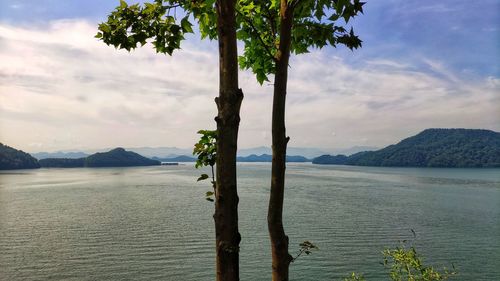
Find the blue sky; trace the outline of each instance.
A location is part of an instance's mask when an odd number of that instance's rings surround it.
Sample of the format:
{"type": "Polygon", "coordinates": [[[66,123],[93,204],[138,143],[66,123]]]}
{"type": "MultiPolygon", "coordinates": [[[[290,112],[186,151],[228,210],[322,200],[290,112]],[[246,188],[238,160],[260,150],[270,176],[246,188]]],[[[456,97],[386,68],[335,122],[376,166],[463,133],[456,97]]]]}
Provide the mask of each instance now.
{"type": "MultiPolygon", "coordinates": [[[[190,37],[179,54],[173,58],[162,57],[147,47],[130,54],[113,50],[92,38],[97,23],[103,20],[119,1],[36,1],[0,0],[0,55],[4,58],[0,65],[0,141],[30,151],[128,146],[172,146],[187,147],[195,140],[197,128],[211,127],[215,108],[209,106],[216,92],[217,53],[214,43],[200,42],[195,35],[190,37]],[[194,84],[191,75],[198,78],[194,84]],[[108,105],[112,97],[114,106],[108,105]]],[[[500,130],[499,17],[500,1],[423,1],[367,0],[364,13],[352,23],[363,42],[363,48],[352,52],[344,48],[316,50],[307,55],[293,58],[291,64],[287,120],[293,146],[334,148],[364,145],[384,146],[429,127],[462,127],[500,130]]],[[[250,73],[242,72],[240,76],[246,97],[243,105],[240,147],[270,145],[270,85],[258,86],[250,73]]]]}
{"type": "MultiPolygon", "coordinates": [[[[365,48],[357,51],[353,54],[347,54],[345,49],[342,55],[354,62],[370,58],[390,58],[406,61],[418,60],[423,55],[431,59],[445,60],[448,66],[466,75],[481,76],[499,76],[498,63],[493,63],[499,60],[500,39],[499,35],[500,17],[500,0],[483,0],[479,1],[459,0],[432,1],[428,0],[367,0],[365,7],[365,14],[357,18],[354,23],[357,32],[365,43],[365,48]]],[[[115,7],[118,1],[101,1],[103,0],[73,1],[45,0],[41,1],[23,0],[1,0],[0,5],[0,16],[1,22],[10,24],[27,26],[34,25],[42,25],[54,20],[73,18],[86,19],[92,22],[98,22],[103,21],[109,11],[115,7]]]]}

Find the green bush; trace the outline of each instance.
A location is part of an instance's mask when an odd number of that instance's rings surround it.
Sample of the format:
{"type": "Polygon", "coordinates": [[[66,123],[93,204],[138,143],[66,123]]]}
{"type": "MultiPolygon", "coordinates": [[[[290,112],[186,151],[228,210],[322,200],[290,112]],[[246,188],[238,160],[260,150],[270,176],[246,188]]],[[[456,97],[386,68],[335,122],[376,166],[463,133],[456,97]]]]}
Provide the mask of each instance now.
{"type": "MultiPolygon", "coordinates": [[[[446,280],[457,274],[453,265],[451,270],[444,268],[438,271],[431,266],[425,265],[422,258],[413,246],[407,247],[403,244],[393,249],[387,249],[382,252],[384,257],[383,265],[389,270],[389,276],[391,281],[437,281],[446,280]]],[[[343,281],[365,281],[365,278],[361,275],[353,273],[348,277],[343,279],[343,281]]]]}

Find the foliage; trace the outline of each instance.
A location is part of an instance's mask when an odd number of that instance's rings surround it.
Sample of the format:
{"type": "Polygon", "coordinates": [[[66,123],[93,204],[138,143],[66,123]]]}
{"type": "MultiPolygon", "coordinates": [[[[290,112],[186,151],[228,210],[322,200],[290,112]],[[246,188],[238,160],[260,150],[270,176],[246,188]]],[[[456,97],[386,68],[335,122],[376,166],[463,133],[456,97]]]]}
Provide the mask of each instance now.
{"type": "MultiPolygon", "coordinates": [[[[195,164],[195,168],[199,168],[205,166],[211,166],[211,171],[212,181],[211,181],[214,191],[210,191],[206,192],[206,200],[213,202],[215,200],[211,197],[215,195],[216,185],[215,177],[214,172],[214,167],[216,163],[217,147],[217,131],[211,130],[201,130],[197,132],[201,135],[200,140],[195,145],[193,151],[193,155],[196,155],[197,157],[195,164]]],[[[197,181],[208,179],[210,175],[202,174],[197,181]]]]}
{"type": "Polygon", "coordinates": [[[362,152],[351,155],[347,159],[342,156],[322,156],[314,159],[312,163],[321,164],[339,164],[369,166],[399,166],[422,167],[500,167],[500,133],[488,130],[468,129],[428,129],[416,135],[403,140],[397,144],[389,146],[378,151],[362,152]]]}
{"type": "MultiPolygon", "coordinates": [[[[121,0],[119,5],[108,17],[107,21],[102,23],[98,26],[99,32],[94,36],[109,45],[129,51],[145,44],[150,41],[157,52],[171,55],[176,50],[181,48],[181,41],[185,39],[185,35],[193,32],[193,20],[197,21],[201,37],[215,39],[217,35],[217,27],[215,7],[215,0],[200,0],[196,1],[176,0],[156,0],[150,3],[128,5],[125,1],[121,0]]],[[[335,47],[340,44],[352,49],[360,47],[362,42],[354,33],[352,28],[347,28],[341,24],[341,19],[346,24],[359,13],[363,13],[364,2],[357,0],[295,0],[291,1],[296,7],[294,17],[291,51],[296,54],[307,53],[311,47],[318,48],[330,45],[335,47]]],[[[240,67],[244,69],[251,69],[256,76],[257,81],[261,84],[268,79],[268,74],[275,74],[275,64],[278,53],[280,24],[279,19],[280,6],[278,0],[265,1],[261,0],[237,0],[236,6],[237,12],[237,36],[244,44],[243,54],[239,58],[240,67]]]]}
{"type": "Polygon", "coordinates": [[[319,249],[316,245],[311,242],[306,240],[306,241],[303,242],[299,244],[299,251],[296,256],[292,258],[291,262],[293,262],[299,258],[302,254],[310,255],[311,254],[313,250],[319,250],[319,249]]]}
{"type": "Polygon", "coordinates": [[[99,24],[99,31],[95,37],[101,40],[108,45],[112,45],[119,49],[125,49],[129,51],[145,44],[150,39],[156,51],[160,53],[172,55],[173,51],[181,48],[180,42],[185,39],[185,34],[193,33],[193,25],[189,17],[193,17],[197,20],[202,37],[208,37],[212,39],[216,38],[216,15],[214,7],[216,0],[197,1],[175,0],[164,1],[160,0],[156,0],[150,3],[128,5],[125,1],[120,0],[120,4],[108,17],[107,21],[99,24]],[[176,16],[179,13],[182,17],[176,16]],[[179,12],[176,8],[180,8],[179,12]]]}
{"type": "Polygon", "coordinates": [[[20,150],[17,150],[4,144],[0,143],[0,170],[19,169],[24,169],[41,168],[36,158],[32,157],[31,155],[20,150]]]}
{"type": "Polygon", "coordinates": [[[363,276],[353,272],[349,277],[343,279],[343,281],[365,281],[365,278],[363,276]]]}
{"type": "MultiPolygon", "coordinates": [[[[410,244],[410,247],[405,245],[412,242],[407,240],[402,240],[400,245],[392,249],[385,249],[382,253],[384,257],[382,265],[383,264],[385,268],[389,269],[389,276],[391,281],[439,281],[446,280],[457,274],[457,273],[452,263],[453,270],[450,270],[445,267],[440,271],[431,266],[425,265],[421,256],[417,252],[415,248],[410,244]]],[[[349,277],[344,279],[344,281],[365,281],[364,276],[353,273],[349,277]]],[[[411,229],[414,238],[416,238],[415,230],[411,229]]]]}
{"type": "Polygon", "coordinates": [[[193,151],[193,155],[197,156],[195,167],[198,168],[204,166],[214,166],[216,162],[217,142],[217,131],[213,130],[201,130],[196,133],[201,134],[200,140],[195,145],[193,151]]]}
{"type": "Polygon", "coordinates": [[[435,281],[446,280],[457,273],[455,270],[450,271],[445,267],[442,272],[437,271],[431,266],[424,265],[422,258],[417,253],[413,246],[407,249],[404,245],[392,249],[387,249],[383,251],[384,259],[384,265],[390,269],[389,273],[391,280],[396,281],[408,280],[409,281],[435,281]]]}
{"type": "MultiPolygon", "coordinates": [[[[346,24],[359,13],[363,13],[363,7],[364,3],[359,0],[292,0],[288,3],[294,7],[291,51],[296,54],[308,53],[310,48],[321,48],[328,45],[335,47],[340,44],[352,49],[360,47],[362,42],[354,33],[352,27],[348,29],[340,23],[341,18],[346,24]]],[[[260,83],[268,81],[268,75],[276,72],[276,60],[281,55],[278,50],[280,39],[280,0],[267,1],[239,0],[237,8],[239,28],[237,34],[239,40],[243,41],[244,45],[243,55],[239,57],[240,68],[251,69],[260,83]]]]}

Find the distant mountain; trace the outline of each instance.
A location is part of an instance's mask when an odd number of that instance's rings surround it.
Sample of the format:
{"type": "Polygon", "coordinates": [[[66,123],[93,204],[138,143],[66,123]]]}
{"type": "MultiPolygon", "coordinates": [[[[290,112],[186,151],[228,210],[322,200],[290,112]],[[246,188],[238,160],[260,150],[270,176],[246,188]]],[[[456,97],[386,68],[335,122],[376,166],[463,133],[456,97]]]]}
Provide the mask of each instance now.
{"type": "Polygon", "coordinates": [[[337,151],[335,151],[335,154],[344,155],[348,156],[361,152],[370,151],[374,151],[379,149],[378,147],[370,146],[356,146],[349,148],[345,149],[341,149],[337,151]]]}
{"type": "Polygon", "coordinates": [[[89,154],[82,152],[64,152],[59,151],[55,152],[44,152],[32,153],[31,155],[39,160],[43,159],[52,158],[65,158],[72,159],[83,158],[89,156],[89,154]]]}
{"type": "MultiPolygon", "coordinates": [[[[253,154],[248,156],[237,156],[237,162],[272,162],[272,155],[267,154],[257,155],[253,154]]],[[[153,160],[157,160],[163,162],[195,162],[196,158],[184,155],[179,156],[170,158],[166,158],[152,157],[153,160]]],[[[311,160],[303,156],[297,156],[287,156],[287,162],[310,162],[311,160]]]]}
{"type": "Polygon", "coordinates": [[[239,148],[237,153],[239,157],[244,157],[252,155],[259,155],[268,154],[268,155],[272,154],[272,151],[270,147],[260,146],[261,147],[247,148],[239,148]]]}
{"type": "Polygon", "coordinates": [[[190,155],[192,154],[193,148],[187,148],[167,147],[136,147],[132,148],[125,148],[129,151],[135,152],[146,157],[171,158],[183,155],[190,155]]]}
{"type": "MultiPolygon", "coordinates": [[[[287,154],[292,155],[300,155],[306,158],[311,159],[318,156],[332,153],[337,154],[351,155],[352,154],[363,151],[375,150],[379,148],[370,146],[355,146],[350,148],[338,149],[325,149],[317,148],[295,147],[287,147],[287,154]]],[[[241,149],[238,150],[238,156],[244,157],[244,156],[268,154],[268,155],[272,155],[272,148],[262,146],[260,147],[241,149]]]]}
{"type": "MultiPolygon", "coordinates": [[[[321,149],[315,148],[292,147],[287,147],[287,154],[292,155],[299,155],[303,156],[307,158],[311,158],[316,157],[320,155],[329,153],[329,152],[321,149]]],[[[262,154],[272,155],[272,148],[268,147],[261,146],[261,147],[238,149],[238,156],[243,157],[249,156],[253,154],[254,155],[264,155],[262,154]]]]}
{"type": "Polygon", "coordinates": [[[0,143],[0,170],[23,169],[28,169],[41,168],[36,158],[32,157],[31,155],[20,150],[17,150],[13,148],[0,143]]]}
{"type": "MultiPolygon", "coordinates": [[[[155,157],[160,158],[169,158],[176,157],[182,155],[192,155],[192,148],[161,147],[135,147],[133,148],[123,148],[127,151],[135,152],[136,153],[149,158],[155,157]]],[[[39,159],[52,158],[83,158],[96,153],[102,152],[106,152],[111,150],[114,148],[105,148],[101,149],[94,149],[74,150],[70,150],[51,152],[42,152],[30,153],[35,157],[39,159]]]]}
{"type": "MultiPolygon", "coordinates": [[[[155,158],[162,159],[172,159],[181,156],[191,157],[192,153],[192,148],[162,147],[132,147],[123,149],[134,152],[146,157],[153,159],[155,158]]],[[[376,147],[364,146],[354,146],[354,147],[343,149],[324,149],[316,148],[294,147],[287,147],[287,154],[292,155],[300,155],[306,158],[311,159],[318,156],[326,154],[341,154],[350,155],[361,151],[376,150],[376,147]]],[[[38,159],[55,158],[68,158],[72,159],[83,158],[95,153],[108,151],[113,148],[104,149],[100,149],[84,150],[80,151],[76,150],[70,150],[51,152],[41,152],[31,153],[31,155],[38,159]]],[[[249,156],[253,154],[258,155],[266,154],[271,155],[272,151],[270,147],[260,146],[262,147],[248,148],[240,148],[238,151],[238,156],[243,157],[249,156]]],[[[186,158],[185,160],[175,162],[191,162],[186,158]]],[[[174,162],[172,161],[163,161],[166,162],[174,162]]]]}
{"type": "MultiPolygon", "coordinates": [[[[272,162],[272,155],[267,154],[257,155],[253,154],[245,157],[237,157],[237,162],[272,162]]],[[[286,155],[286,161],[289,162],[309,162],[312,161],[302,156],[290,156],[286,155]]]]}
{"type": "Polygon", "coordinates": [[[171,157],[173,158],[164,158],[152,157],[153,160],[156,160],[162,162],[195,162],[196,160],[196,158],[184,155],[180,155],[182,156],[171,157]]]}
{"type": "MultiPolygon", "coordinates": [[[[416,135],[403,140],[397,144],[375,151],[356,153],[347,158],[343,164],[349,165],[368,166],[390,166],[413,167],[500,167],[500,133],[488,130],[472,129],[427,129],[416,135]]],[[[340,164],[338,156],[328,156],[319,157],[313,160],[313,163],[320,164],[340,164]]]]}
{"type": "Polygon", "coordinates": [[[237,157],[237,162],[271,162],[272,160],[272,156],[268,154],[256,155],[257,154],[252,154],[248,156],[241,156],[237,157]]]}
{"type": "Polygon", "coordinates": [[[116,148],[107,152],[96,153],[84,158],[73,159],[63,158],[55,158],[43,159],[39,161],[42,167],[57,167],[62,168],[85,167],[117,167],[140,166],[146,166],[161,165],[160,161],[149,159],[134,152],[128,151],[122,148],[116,148]]]}

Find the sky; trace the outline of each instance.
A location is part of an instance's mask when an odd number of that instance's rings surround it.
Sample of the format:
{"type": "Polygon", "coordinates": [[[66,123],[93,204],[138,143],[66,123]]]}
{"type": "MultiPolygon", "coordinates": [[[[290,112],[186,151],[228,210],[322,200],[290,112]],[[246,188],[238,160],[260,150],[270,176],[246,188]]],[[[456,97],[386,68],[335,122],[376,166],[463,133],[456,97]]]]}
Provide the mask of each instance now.
{"type": "MultiPolygon", "coordinates": [[[[130,53],[107,46],[93,37],[97,31],[97,26],[119,1],[86,0],[58,1],[0,0],[0,142],[28,152],[95,149],[113,147],[190,147],[196,142],[198,129],[215,129],[216,106],[213,101],[218,92],[218,58],[216,42],[201,41],[197,34],[188,36],[181,49],[171,57],[157,54],[149,44],[130,53]]],[[[480,128],[500,131],[500,0],[471,1],[467,0],[367,0],[364,14],[349,23],[363,41],[363,47],[352,52],[344,47],[313,49],[309,54],[292,57],[290,62],[286,120],[291,147],[315,147],[330,150],[360,146],[384,147],[428,128],[480,128]]],[[[240,71],[240,85],[245,95],[241,110],[239,148],[271,145],[271,128],[272,84],[267,82],[261,87],[250,72],[240,71]]]]}

